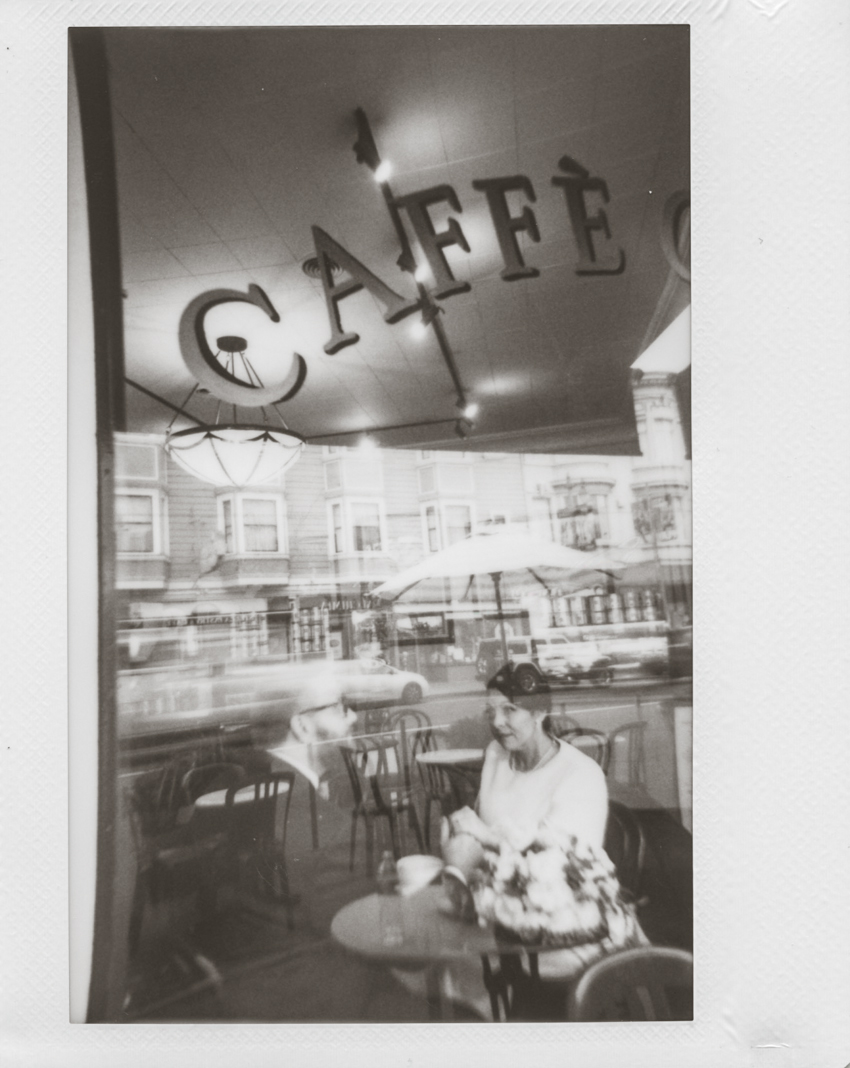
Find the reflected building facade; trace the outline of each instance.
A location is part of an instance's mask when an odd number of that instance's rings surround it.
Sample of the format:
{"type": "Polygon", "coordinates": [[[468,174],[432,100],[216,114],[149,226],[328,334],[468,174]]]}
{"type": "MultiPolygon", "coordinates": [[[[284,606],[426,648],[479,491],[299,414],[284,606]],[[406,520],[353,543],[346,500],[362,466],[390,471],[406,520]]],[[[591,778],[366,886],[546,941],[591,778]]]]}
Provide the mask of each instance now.
{"type": "Polygon", "coordinates": [[[510,527],[581,550],[600,550],[623,561],[626,569],[616,583],[568,596],[527,596],[508,606],[513,630],[523,633],[552,626],[572,629],[576,638],[612,637],[627,625],[688,626],[691,613],[690,467],[673,375],[644,372],[633,385],[642,456],[631,457],[431,451],[307,445],[298,463],[273,483],[247,489],[217,489],[192,477],[167,457],[162,436],[125,434],[117,440],[116,535],[121,667],[126,668],[271,656],[299,660],[379,655],[434,676],[448,663],[473,661],[477,640],[493,634],[492,604],[451,602],[411,607],[378,605],[369,593],[384,580],[477,531],[510,527]],[[421,640],[405,641],[404,628],[419,629],[421,640]],[[425,656],[420,645],[435,645],[425,656]]]}

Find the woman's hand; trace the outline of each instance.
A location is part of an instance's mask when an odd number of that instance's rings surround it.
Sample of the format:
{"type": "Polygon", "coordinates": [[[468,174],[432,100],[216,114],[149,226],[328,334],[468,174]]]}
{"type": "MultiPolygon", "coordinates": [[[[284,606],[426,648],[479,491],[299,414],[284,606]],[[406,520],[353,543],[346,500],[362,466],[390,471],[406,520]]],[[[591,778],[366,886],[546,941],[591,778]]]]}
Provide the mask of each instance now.
{"type": "Polygon", "coordinates": [[[468,882],[471,875],[476,869],[480,867],[484,859],[484,849],[478,840],[469,835],[461,834],[448,838],[443,845],[443,858],[447,866],[453,867],[462,873],[468,882]]]}
{"type": "Polygon", "coordinates": [[[497,837],[472,809],[467,806],[453,813],[448,818],[450,831],[452,836],[467,835],[475,839],[483,846],[497,849],[499,841],[497,837]]]}

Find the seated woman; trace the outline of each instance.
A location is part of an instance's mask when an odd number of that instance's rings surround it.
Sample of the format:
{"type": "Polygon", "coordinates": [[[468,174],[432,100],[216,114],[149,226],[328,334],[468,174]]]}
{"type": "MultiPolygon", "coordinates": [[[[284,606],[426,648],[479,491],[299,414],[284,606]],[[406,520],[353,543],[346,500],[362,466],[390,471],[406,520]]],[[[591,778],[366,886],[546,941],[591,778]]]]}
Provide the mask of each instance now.
{"type": "Polygon", "coordinates": [[[497,849],[504,840],[519,850],[530,844],[542,827],[564,835],[572,835],[598,850],[602,848],[608,810],[608,797],[605,776],[597,763],[574,747],[555,738],[548,732],[549,692],[526,695],[515,685],[513,668],[509,663],[488,683],[485,713],[494,739],[486,751],[476,812],[466,807],[449,816],[443,828],[443,847],[445,860],[468,875],[480,859],[480,851],[465,838],[470,837],[482,847],[497,849]]]}
{"type": "MultiPolygon", "coordinates": [[[[597,763],[574,747],[549,734],[550,693],[524,694],[517,685],[513,669],[509,663],[488,682],[486,714],[494,740],[486,750],[476,811],[463,807],[442,822],[442,846],[445,862],[469,878],[484,859],[485,850],[497,850],[503,842],[517,849],[525,849],[540,835],[551,831],[557,840],[572,836],[601,854],[608,812],[608,794],[604,774],[597,763]]],[[[565,980],[575,976],[596,959],[623,946],[607,938],[599,942],[539,954],[538,964],[540,979],[565,980]]],[[[486,1003],[482,978],[465,968],[451,976],[452,995],[483,1010],[486,1003]]],[[[625,935],[626,945],[644,944],[646,940],[635,918],[630,916],[625,935]]],[[[534,996],[545,997],[545,992],[538,988],[534,996]]],[[[564,993],[555,991],[555,1000],[564,993]]]]}

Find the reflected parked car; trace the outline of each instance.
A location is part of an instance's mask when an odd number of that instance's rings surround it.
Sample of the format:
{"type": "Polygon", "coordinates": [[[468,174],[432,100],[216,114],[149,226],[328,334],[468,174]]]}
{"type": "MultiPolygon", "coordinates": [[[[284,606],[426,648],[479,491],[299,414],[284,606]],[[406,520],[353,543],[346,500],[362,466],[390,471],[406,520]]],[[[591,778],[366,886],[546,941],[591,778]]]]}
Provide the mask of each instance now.
{"type": "Polygon", "coordinates": [[[416,704],[428,693],[429,686],[425,677],[417,673],[396,668],[377,658],[360,658],[360,659],[335,661],[333,669],[340,682],[342,690],[348,702],[355,706],[373,706],[381,704],[416,704]]]}
{"type": "MultiPolygon", "coordinates": [[[[516,669],[515,678],[525,693],[534,693],[539,689],[542,681],[574,684],[584,679],[598,685],[609,685],[613,678],[613,662],[611,657],[601,652],[593,642],[573,642],[558,631],[513,638],[507,640],[508,654],[516,669]]],[[[503,663],[502,644],[500,639],[484,639],[479,644],[476,662],[476,674],[479,679],[488,680],[503,663]]]]}

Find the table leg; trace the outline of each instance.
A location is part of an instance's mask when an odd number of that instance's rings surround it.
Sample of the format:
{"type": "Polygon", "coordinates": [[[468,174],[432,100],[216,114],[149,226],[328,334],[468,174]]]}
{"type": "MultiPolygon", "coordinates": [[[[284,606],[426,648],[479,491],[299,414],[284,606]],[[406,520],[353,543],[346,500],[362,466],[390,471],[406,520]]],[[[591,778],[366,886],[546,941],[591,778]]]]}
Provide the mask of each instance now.
{"type": "Polygon", "coordinates": [[[429,1016],[429,1020],[448,1022],[453,1021],[453,1013],[450,999],[444,997],[442,988],[443,966],[439,964],[433,964],[425,968],[426,990],[429,1016]]]}
{"type": "Polygon", "coordinates": [[[311,783],[309,786],[309,795],[310,815],[312,842],[312,847],[314,851],[319,849],[318,815],[317,810],[317,800],[315,787],[311,783]]]}

